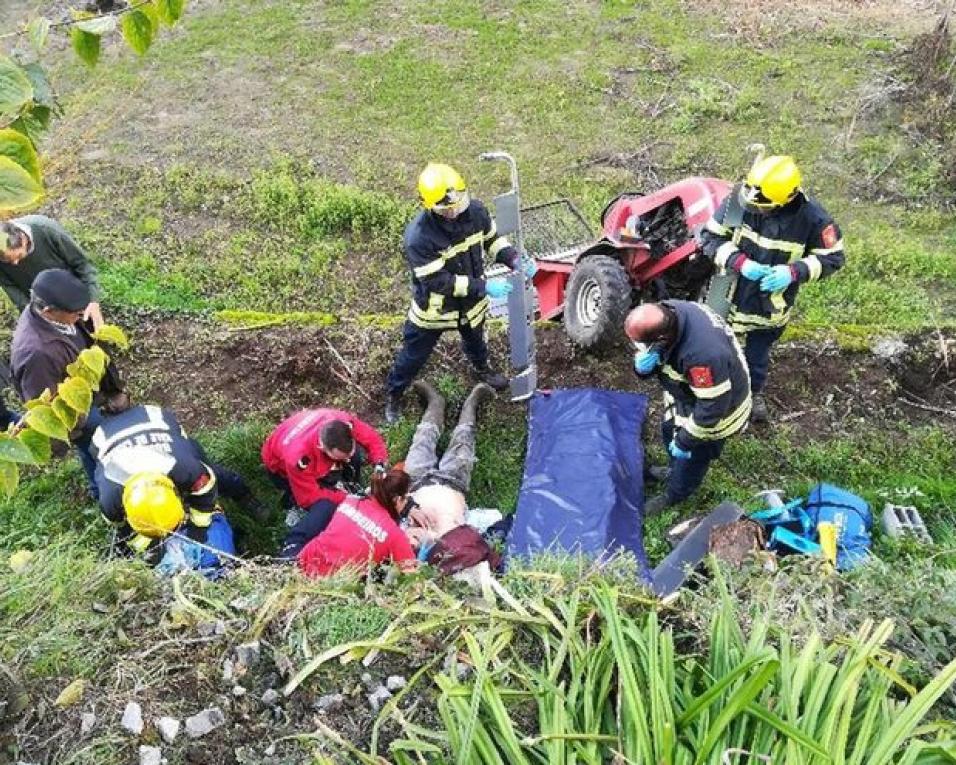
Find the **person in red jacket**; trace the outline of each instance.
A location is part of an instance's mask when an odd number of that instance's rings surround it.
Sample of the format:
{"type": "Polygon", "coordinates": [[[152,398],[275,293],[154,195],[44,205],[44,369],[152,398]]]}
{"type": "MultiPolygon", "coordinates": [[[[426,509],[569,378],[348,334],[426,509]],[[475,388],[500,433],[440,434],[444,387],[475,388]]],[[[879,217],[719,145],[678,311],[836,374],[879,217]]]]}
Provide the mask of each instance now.
{"type": "Polygon", "coordinates": [[[375,464],[376,473],[383,473],[389,458],[385,442],[375,429],[350,412],[331,409],[301,410],[283,421],[264,442],[261,452],[263,463],[274,483],[285,492],[284,501],[287,507],[295,505],[305,511],[305,515],[290,531],[283,546],[282,557],[294,557],[306,542],[325,528],[338,504],[346,497],[345,485],[358,481],[364,453],[367,459],[375,464]]]}
{"type": "Polygon", "coordinates": [[[326,528],[303,547],[297,558],[299,565],[306,575],[317,577],[330,575],[347,566],[365,571],[369,566],[391,560],[404,571],[413,571],[417,566],[415,554],[407,537],[398,524],[407,506],[410,477],[402,470],[394,469],[386,473],[373,474],[370,497],[347,496],[339,505],[326,528]]]}

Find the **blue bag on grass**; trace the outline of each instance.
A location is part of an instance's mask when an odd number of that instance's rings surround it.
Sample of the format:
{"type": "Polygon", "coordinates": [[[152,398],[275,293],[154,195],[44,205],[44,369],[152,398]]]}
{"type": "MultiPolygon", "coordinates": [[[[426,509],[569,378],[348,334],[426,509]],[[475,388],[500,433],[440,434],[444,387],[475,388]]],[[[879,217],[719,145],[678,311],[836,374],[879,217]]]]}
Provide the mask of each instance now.
{"type": "Polygon", "coordinates": [[[813,530],[822,522],[833,523],[837,529],[837,567],[841,570],[848,570],[862,562],[868,555],[871,543],[872,515],[868,503],[857,495],[831,484],[820,483],[810,491],[804,508],[812,523],[813,530]]]}

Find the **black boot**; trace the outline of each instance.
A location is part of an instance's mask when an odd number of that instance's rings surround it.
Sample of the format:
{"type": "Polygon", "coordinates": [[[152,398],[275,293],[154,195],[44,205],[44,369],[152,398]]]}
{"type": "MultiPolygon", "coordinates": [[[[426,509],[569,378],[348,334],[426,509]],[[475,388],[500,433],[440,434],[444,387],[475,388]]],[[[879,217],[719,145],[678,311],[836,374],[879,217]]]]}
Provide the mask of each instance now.
{"type": "Polygon", "coordinates": [[[644,479],[646,483],[666,483],[670,476],[670,466],[649,466],[644,473],[644,479]]]}
{"type": "Polygon", "coordinates": [[[755,424],[766,423],[769,421],[769,412],[765,396],[761,393],[755,393],[753,396],[752,409],[750,417],[750,421],[755,424]]]}
{"type": "Polygon", "coordinates": [[[445,403],[444,399],[433,386],[424,381],[415,381],[412,385],[412,387],[418,395],[425,410],[420,421],[424,423],[428,422],[434,424],[439,430],[443,430],[445,409],[445,403]]]}
{"type": "Polygon", "coordinates": [[[399,420],[401,416],[402,398],[401,394],[388,393],[387,396],[384,415],[386,423],[390,425],[394,424],[399,420]]]}
{"type": "Polygon", "coordinates": [[[481,382],[474,387],[464,403],[458,421],[459,426],[466,425],[471,427],[475,427],[477,418],[477,410],[482,403],[494,397],[495,391],[491,385],[481,382]]]}
{"type": "Polygon", "coordinates": [[[670,501],[666,493],[656,496],[646,501],[644,507],[644,514],[645,518],[649,518],[659,514],[669,507],[674,503],[670,501]]]}
{"type": "Polygon", "coordinates": [[[486,365],[484,368],[475,368],[474,375],[479,381],[488,385],[496,391],[504,391],[508,389],[510,380],[499,372],[486,365]]]}

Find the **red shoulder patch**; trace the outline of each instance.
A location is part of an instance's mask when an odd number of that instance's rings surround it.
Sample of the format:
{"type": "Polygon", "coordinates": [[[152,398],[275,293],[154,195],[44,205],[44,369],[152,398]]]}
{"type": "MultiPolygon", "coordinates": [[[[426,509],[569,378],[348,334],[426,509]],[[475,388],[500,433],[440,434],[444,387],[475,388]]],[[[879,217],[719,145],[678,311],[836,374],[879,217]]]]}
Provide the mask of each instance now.
{"type": "Polygon", "coordinates": [[[695,366],[688,370],[692,387],[701,388],[713,387],[714,383],[712,369],[708,366],[695,366]]]}
{"type": "Polygon", "coordinates": [[[837,243],[839,239],[838,233],[835,224],[831,223],[824,228],[821,234],[822,243],[826,249],[834,247],[837,243]]]}
{"type": "Polygon", "coordinates": [[[208,473],[205,473],[198,478],[197,478],[190,488],[191,493],[197,493],[201,492],[206,485],[210,482],[211,478],[208,473]]]}

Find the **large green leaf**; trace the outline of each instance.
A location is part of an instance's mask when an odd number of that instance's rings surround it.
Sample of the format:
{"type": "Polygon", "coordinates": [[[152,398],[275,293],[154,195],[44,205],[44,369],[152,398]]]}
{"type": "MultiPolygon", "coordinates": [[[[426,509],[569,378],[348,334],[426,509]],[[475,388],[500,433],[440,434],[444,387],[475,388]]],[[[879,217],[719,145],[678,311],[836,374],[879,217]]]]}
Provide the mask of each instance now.
{"type": "Polygon", "coordinates": [[[127,337],[121,328],[115,325],[105,324],[93,333],[93,338],[97,341],[111,344],[125,350],[129,347],[129,342],[127,337]]]}
{"type": "Polygon", "coordinates": [[[0,491],[6,496],[12,496],[15,492],[19,482],[19,470],[17,464],[10,462],[0,462],[0,491]]]}
{"type": "Polygon", "coordinates": [[[10,129],[16,130],[27,137],[36,145],[42,139],[48,128],[52,112],[50,108],[36,105],[32,109],[23,112],[20,117],[9,125],[10,129]]]}
{"type": "Polygon", "coordinates": [[[69,431],[62,421],[54,411],[52,405],[42,405],[30,409],[25,416],[25,421],[28,426],[49,437],[64,441],[68,440],[69,431]]]}
{"type": "Polygon", "coordinates": [[[116,17],[112,15],[104,15],[78,21],[74,27],[84,32],[100,37],[113,32],[116,28],[116,17]]]}
{"type": "Polygon", "coordinates": [[[56,398],[51,405],[52,410],[68,431],[72,430],[77,424],[80,418],[81,414],[63,400],[64,399],[56,398]]]}
{"type": "Polygon", "coordinates": [[[38,63],[34,62],[29,64],[23,65],[22,69],[30,81],[33,88],[33,100],[35,104],[53,109],[57,108],[55,96],[45,69],[38,63]]]}
{"type": "Polygon", "coordinates": [[[98,391],[100,386],[100,381],[102,374],[96,372],[85,365],[80,361],[74,361],[65,368],[68,375],[84,379],[94,391],[98,391]]]}
{"type": "Polygon", "coordinates": [[[30,173],[10,158],[5,156],[0,156],[0,213],[18,211],[35,205],[43,195],[43,188],[30,173]]]}
{"type": "Polygon", "coordinates": [[[28,428],[21,431],[17,437],[32,453],[37,464],[44,464],[50,461],[52,454],[52,447],[49,437],[33,429],[28,428]]]}
{"type": "Polygon", "coordinates": [[[185,0],[157,0],[157,7],[159,15],[163,22],[173,26],[181,17],[183,13],[185,5],[185,0]]]}
{"type": "Polygon", "coordinates": [[[8,433],[0,433],[0,462],[15,462],[29,464],[36,464],[36,460],[32,451],[24,444],[19,440],[8,433]]]}
{"type": "Polygon", "coordinates": [[[7,157],[24,169],[38,184],[42,183],[39,159],[32,142],[29,138],[16,130],[7,128],[8,129],[0,129],[0,157],[7,157]]]}
{"type": "Polygon", "coordinates": [[[94,345],[81,351],[77,360],[82,364],[90,369],[100,377],[104,374],[108,359],[104,350],[98,346],[94,345]]]}
{"type": "Polygon", "coordinates": [[[137,10],[124,14],[120,23],[122,35],[131,48],[139,55],[144,55],[151,45],[154,34],[153,24],[149,16],[141,10],[137,10]]]}
{"type": "Polygon", "coordinates": [[[19,113],[22,108],[33,100],[33,88],[27,75],[20,66],[6,56],[0,55],[0,115],[13,116],[19,113]]]}
{"type": "Polygon", "coordinates": [[[89,413],[92,403],[93,393],[91,388],[88,383],[82,377],[72,377],[59,384],[58,389],[58,398],[62,400],[78,413],[85,415],[89,413]]]}
{"type": "Polygon", "coordinates": [[[77,27],[73,27],[71,31],[71,39],[74,50],[82,61],[91,67],[95,66],[99,58],[101,50],[101,39],[99,35],[89,33],[77,27]]]}

